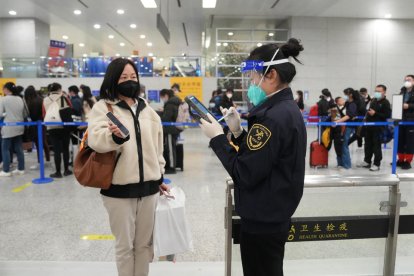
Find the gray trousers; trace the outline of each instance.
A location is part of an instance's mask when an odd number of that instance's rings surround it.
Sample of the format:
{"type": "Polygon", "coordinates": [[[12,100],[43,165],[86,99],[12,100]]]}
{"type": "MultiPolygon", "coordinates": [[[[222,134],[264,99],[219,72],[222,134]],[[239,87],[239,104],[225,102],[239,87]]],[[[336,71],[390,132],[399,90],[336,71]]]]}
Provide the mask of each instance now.
{"type": "Polygon", "coordinates": [[[114,198],[102,196],[104,205],[108,213],[111,230],[116,239],[115,246],[117,267],[119,276],[147,276],[149,272],[149,264],[153,258],[153,235],[155,212],[159,195],[157,192],[155,195],[139,198],[114,198]]]}

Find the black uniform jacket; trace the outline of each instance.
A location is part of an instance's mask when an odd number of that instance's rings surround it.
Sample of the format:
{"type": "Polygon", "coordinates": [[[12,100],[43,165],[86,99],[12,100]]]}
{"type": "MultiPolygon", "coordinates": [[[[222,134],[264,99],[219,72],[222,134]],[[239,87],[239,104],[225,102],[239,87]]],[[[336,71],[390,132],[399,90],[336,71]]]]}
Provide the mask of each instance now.
{"type": "Polygon", "coordinates": [[[303,192],[305,169],[306,139],[307,135],[302,115],[293,97],[291,89],[286,88],[269,98],[261,105],[252,110],[248,119],[248,132],[244,131],[238,138],[232,137],[234,143],[240,147],[238,152],[231,146],[224,135],[217,136],[211,140],[210,145],[234,181],[235,187],[235,201],[236,211],[242,219],[242,228],[244,232],[259,233],[283,233],[289,230],[290,219],[300,202],[303,192]]]}

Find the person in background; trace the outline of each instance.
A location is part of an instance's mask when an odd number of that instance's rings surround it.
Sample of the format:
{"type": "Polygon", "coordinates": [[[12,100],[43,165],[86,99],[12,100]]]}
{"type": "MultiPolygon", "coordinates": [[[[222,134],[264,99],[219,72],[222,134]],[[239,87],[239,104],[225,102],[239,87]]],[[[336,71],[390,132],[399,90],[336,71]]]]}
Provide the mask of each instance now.
{"type": "MultiPolygon", "coordinates": [[[[361,117],[359,118],[354,118],[353,121],[356,122],[361,122],[365,119],[361,119],[366,116],[367,106],[368,103],[365,102],[365,98],[363,97],[359,91],[356,91],[359,93],[354,95],[357,97],[355,97],[354,102],[356,103],[357,107],[357,117],[361,117]]],[[[357,127],[356,126],[356,131],[353,133],[348,142],[348,145],[350,145],[357,140],[357,144],[358,148],[362,148],[363,144],[363,138],[365,134],[365,130],[366,129],[361,126],[357,127]]],[[[353,93],[354,89],[350,88],[348,88],[344,90],[344,94],[347,95],[353,93]]]]}
{"type": "MultiPolygon", "coordinates": [[[[342,153],[343,142],[343,138],[345,127],[343,126],[339,126],[341,127],[336,127],[332,128],[332,136],[337,162],[337,168],[339,169],[343,168],[342,153]]],[[[338,98],[335,98],[336,107],[335,112],[335,117],[331,119],[333,120],[331,121],[337,121],[344,117],[346,113],[345,102],[344,98],[340,97],[336,97],[338,98]]]]}
{"type": "MultiPolygon", "coordinates": [[[[69,156],[70,133],[67,129],[62,126],[47,126],[47,127],[53,146],[55,167],[56,171],[49,176],[55,178],[62,178],[61,168],[62,158],[62,154],[63,156],[64,171],[63,175],[68,176],[73,173],[69,170],[69,162],[70,154],[69,156]]],[[[53,83],[48,85],[49,94],[43,101],[43,119],[46,115],[54,110],[53,105],[56,104],[61,108],[67,107],[71,107],[70,101],[64,95],[62,91],[62,86],[58,83],[53,83]],[[61,106],[62,98],[63,96],[63,107],[61,106]]]]}
{"type": "MultiPolygon", "coordinates": [[[[24,126],[6,126],[1,129],[2,141],[2,150],[3,168],[0,174],[1,177],[8,177],[13,174],[18,175],[23,175],[25,172],[24,155],[22,145],[22,136],[24,132],[24,126]],[[12,172],[10,172],[10,154],[11,150],[16,153],[18,161],[18,168],[12,172]]],[[[4,122],[23,122],[28,115],[22,99],[20,95],[20,91],[13,82],[8,82],[3,87],[3,92],[5,96],[0,102],[0,116],[4,118],[4,122]]]]}
{"type": "Polygon", "coordinates": [[[97,101],[97,100],[92,94],[91,90],[89,86],[83,85],[82,88],[82,119],[84,122],[88,122],[89,116],[89,114],[94,105],[97,101]]]}
{"type": "Polygon", "coordinates": [[[370,95],[369,94],[367,89],[363,87],[364,88],[360,88],[359,92],[361,96],[361,97],[365,104],[365,109],[369,103],[372,99],[370,95]]]}
{"type": "MultiPolygon", "coordinates": [[[[43,103],[43,99],[39,95],[33,86],[28,86],[24,93],[24,98],[29,112],[29,116],[32,122],[43,121],[42,111],[43,103]]],[[[30,126],[30,131],[31,141],[36,144],[37,153],[37,157],[38,163],[40,163],[39,154],[39,150],[38,135],[37,126],[30,126]]],[[[43,147],[47,164],[51,163],[50,162],[50,151],[45,134],[46,134],[46,127],[42,125],[42,131],[43,135],[42,137],[43,143],[43,147]]],[[[38,165],[34,165],[29,168],[32,170],[38,169],[38,165]]]]}
{"type": "Polygon", "coordinates": [[[211,99],[209,101],[209,109],[212,113],[214,111],[215,105],[215,97],[217,96],[217,92],[215,89],[212,93],[211,99]]]}
{"type": "Polygon", "coordinates": [[[298,106],[302,113],[304,110],[304,104],[303,91],[299,90],[295,92],[297,93],[296,94],[295,101],[296,101],[298,106]]]}
{"type": "Polygon", "coordinates": [[[82,100],[80,96],[79,95],[79,89],[77,86],[73,85],[68,88],[68,90],[71,102],[72,107],[74,111],[74,115],[78,117],[81,117],[82,115],[82,100]]]}
{"type": "Polygon", "coordinates": [[[222,114],[220,110],[220,107],[223,100],[223,92],[221,88],[219,87],[216,91],[217,94],[216,95],[214,99],[214,103],[215,105],[212,111],[213,111],[213,114],[217,116],[222,114]]]}
{"type": "MultiPolygon", "coordinates": [[[[350,122],[354,121],[354,120],[357,115],[357,103],[354,99],[359,100],[359,92],[355,90],[351,89],[352,91],[347,89],[344,91],[346,103],[345,105],[346,111],[345,116],[336,121],[337,123],[344,122],[350,122]]],[[[352,166],[351,159],[348,142],[351,136],[355,131],[355,127],[351,126],[346,126],[344,132],[343,136],[342,153],[342,164],[343,168],[349,170],[352,166]]]]}
{"type": "MultiPolygon", "coordinates": [[[[411,168],[411,163],[413,159],[414,153],[414,126],[400,126],[398,150],[398,157],[397,166],[401,167],[401,169],[407,170],[411,168]]],[[[414,82],[414,75],[407,75],[404,80],[404,86],[401,90],[400,94],[403,95],[403,121],[407,121],[412,122],[414,121],[414,88],[413,90],[414,82]]]]}
{"type": "MultiPolygon", "coordinates": [[[[236,106],[233,101],[234,91],[232,88],[227,88],[225,93],[222,98],[222,102],[220,104],[219,111],[221,108],[225,108],[229,109],[231,107],[236,107],[236,106]]],[[[222,114],[220,110],[220,112],[221,116],[222,114]]]]}
{"type": "Polygon", "coordinates": [[[244,276],[282,276],[285,245],[291,225],[291,217],[295,211],[302,197],[305,173],[306,139],[306,128],[303,122],[303,117],[298,108],[289,85],[296,74],[295,66],[289,62],[289,57],[295,59],[303,49],[298,40],[291,37],[287,43],[281,46],[274,44],[267,44],[253,50],[245,64],[249,64],[255,61],[264,61],[263,66],[255,66],[241,69],[251,82],[248,91],[248,98],[254,106],[250,113],[248,122],[249,128],[248,132],[242,128],[239,114],[234,108],[223,110],[223,114],[233,113],[225,119],[233,135],[232,140],[239,148],[238,152],[230,144],[225,136],[221,125],[209,113],[210,123],[201,118],[201,129],[210,140],[211,147],[227,171],[234,181],[234,193],[236,212],[241,218],[240,249],[244,276]]]}
{"type": "Polygon", "coordinates": [[[127,59],[117,58],[108,65],[100,91],[100,99],[93,107],[89,117],[88,138],[89,146],[96,151],[101,153],[116,151],[119,158],[115,168],[111,186],[106,190],[101,190],[103,204],[108,213],[111,230],[116,239],[115,243],[116,261],[119,276],[147,276],[149,272],[149,264],[153,259],[153,235],[155,211],[160,191],[166,192],[170,189],[163,182],[163,178],[165,161],[163,157],[163,130],[160,118],[144,99],[139,97],[139,84],[138,73],[134,63],[127,59]],[[129,131],[129,136],[123,137],[118,127],[108,122],[107,114],[108,108],[111,104],[114,114],[129,131]]]}
{"type": "MultiPolygon", "coordinates": [[[[163,155],[166,162],[165,169],[165,174],[172,174],[176,173],[176,163],[177,157],[176,152],[177,140],[179,135],[181,131],[177,127],[173,126],[163,126],[164,134],[164,150],[163,155]]],[[[179,107],[182,103],[180,99],[174,95],[174,91],[167,89],[162,89],[160,92],[160,100],[164,103],[163,110],[160,116],[162,122],[176,122],[178,114],[179,107]]]]}
{"type": "MultiPolygon", "coordinates": [[[[383,126],[367,126],[365,133],[365,139],[364,150],[365,152],[364,161],[356,166],[359,167],[367,168],[371,171],[379,171],[382,158],[382,153],[380,136],[383,126]],[[372,165],[372,158],[374,155],[374,161],[372,165]]],[[[377,85],[375,89],[374,97],[371,101],[366,116],[366,122],[385,122],[391,115],[391,106],[389,102],[386,98],[386,89],[387,89],[385,85],[377,85]]]]}

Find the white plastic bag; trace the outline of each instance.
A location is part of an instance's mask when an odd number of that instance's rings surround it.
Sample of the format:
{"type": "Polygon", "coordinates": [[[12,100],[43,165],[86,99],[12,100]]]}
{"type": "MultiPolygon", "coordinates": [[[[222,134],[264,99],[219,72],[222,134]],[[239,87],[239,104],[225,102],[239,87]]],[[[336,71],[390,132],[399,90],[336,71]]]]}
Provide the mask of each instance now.
{"type": "Polygon", "coordinates": [[[154,251],[155,257],[165,256],[175,254],[182,253],[193,250],[193,244],[191,235],[185,213],[185,195],[182,189],[174,186],[171,190],[171,195],[175,197],[175,199],[166,198],[165,196],[159,196],[155,219],[155,223],[153,237],[154,251]]]}

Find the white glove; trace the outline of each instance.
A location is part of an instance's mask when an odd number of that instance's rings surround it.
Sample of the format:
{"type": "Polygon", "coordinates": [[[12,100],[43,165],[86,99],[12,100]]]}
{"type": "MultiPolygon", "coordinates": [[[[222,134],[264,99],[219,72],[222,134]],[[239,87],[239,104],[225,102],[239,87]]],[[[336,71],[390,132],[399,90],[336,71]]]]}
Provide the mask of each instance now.
{"type": "Polygon", "coordinates": [[[218,121],[209,114],[207,114],[207,115],[209,119],[212,123],[210,123],[207,121],[203,119],[200,120],[201,124],[200,123],[200,127],[205,135],[209,138],[211,139],[219,135],[224,134],[223,128],[222,127],[218,121]]]}
{"type": "Polygon", "coordinates": [[[242,132],[243,130],[241,126],[241,121],[240,116],[237,110],[233,107],[231,107],[228,109],[220,107],[221,113],[222,111],[223,116],[225,116],[230,113],[232,114],[230,115],[224,119],[226,122],[230,130],[233,134],[242,132]]]}

